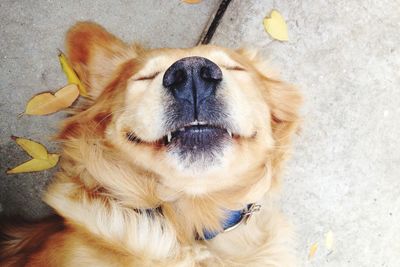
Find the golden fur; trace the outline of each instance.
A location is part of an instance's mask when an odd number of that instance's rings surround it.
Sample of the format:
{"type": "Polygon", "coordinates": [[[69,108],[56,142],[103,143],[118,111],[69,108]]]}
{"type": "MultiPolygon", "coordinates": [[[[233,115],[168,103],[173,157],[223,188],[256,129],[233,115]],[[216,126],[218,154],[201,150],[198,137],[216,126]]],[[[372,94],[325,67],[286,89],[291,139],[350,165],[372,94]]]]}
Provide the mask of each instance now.
{"type": "Polygon", "coordinates": [[[75,114],[65,120],[57,139],[62,145],[62,159],[59,171],[43,198],[63,219],[32,226],[30,231],[20,227],[11,231],[3,229],[6,242],[0,243],[0,266],[7,266],[48,266],[295,266],[292,248],[292,235],[289,225],[274,205],[273,196],[278,186],[283,163],[288,156],[291,139],[297,128],[299,120],[298,111],[301,101],[299,93],[289,85],[266,75],[263,62],[247,50],[234,51],[216,46],[200,46],[188,49],[145,49],[137,45],[127,45],[94,23],[84,22],[75,25],[67,34],[66,44],[70,61],[92,97],[80,106],[75,114]],[[163,103],[169,99],[162,91],[162,74],[172,63],[186,56],[200,56],[210,59],[221,67],[224,77],[220,96],[226,104],[229,117],[233,123],[234,144],[225,149],[219,161],[209,166],[203,162],[192,164],[168,154],[158,140],[166,133],[163,127],[163,103]],[[208,241],[197,240],[196,235],[202,235],[202,229],[220,230],[225,209],[239,210],[253,201],[261,204],[263,209],[252,217],[248,223],[230,232],[222,233],[208,241]],[[142,142],[130,143],[125,136],[133,131],[142,142]],[[144,209],[161,209],[149,216],[144,209]],[[41,235],[36,244],[31,243],[35,235],[41,235]]]}

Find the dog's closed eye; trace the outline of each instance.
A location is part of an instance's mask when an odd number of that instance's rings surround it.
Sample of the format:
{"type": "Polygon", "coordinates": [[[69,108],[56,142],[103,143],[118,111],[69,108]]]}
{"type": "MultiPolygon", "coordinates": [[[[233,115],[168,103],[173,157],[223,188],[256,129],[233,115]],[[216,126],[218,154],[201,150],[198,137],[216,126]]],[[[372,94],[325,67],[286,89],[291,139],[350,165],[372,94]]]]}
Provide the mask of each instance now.
{"type": "Polygon", "coordinates": [[[160,75],[160,72],[157,72],[147,75],[140,76],[136,78],[134,78],[134,81],[140,81],[153,80],[159,73],[160,75]]]}
{"type": "Polygon", "coordinates": [[[223,66],[226,70],[233,71],[245,71],[247,70],[242,67],[237,65],[235,66],[223,66]]]}

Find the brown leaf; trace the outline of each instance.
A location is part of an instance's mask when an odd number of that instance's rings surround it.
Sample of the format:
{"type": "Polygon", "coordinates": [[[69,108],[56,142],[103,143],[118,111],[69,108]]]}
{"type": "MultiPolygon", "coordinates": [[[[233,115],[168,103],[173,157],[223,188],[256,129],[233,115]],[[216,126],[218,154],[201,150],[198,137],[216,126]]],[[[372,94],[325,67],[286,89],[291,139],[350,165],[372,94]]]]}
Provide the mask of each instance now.
{"type": "Polygon", "coordinates": [[[29,100],[27,104],[26,109],[24,113],[30,115],[45,115],[57,112],[68,107],[78,98],[79,94],[79,90],[76,84],[69,84],[56,92],[55,94],[47,93],[38,94],[29,100]]]}
{"type": "Polygon", "coordinates": [[[288,41],[288,31],[286,23],[284,19],[281,14],[277,11],[276,10],[272,10],[270,17],[266,17],[263,22],[265,30],[269,33],[272,38],[282,41],[288,41]]]}
{"type": "Polygon", "coordinates": [[[203,0],[181,0],[185,3],[192,4],[197,4],[201,2],[203,0]]]}
{"type": "Polygon", "coordinates": [[[83,83],[81,82],[76,73],[72,67],[69,63],[65,55],[60,51],[59,56],[58,54],[59,61],[61,65],[62,69],[66,76],[69,84],[76,84],[78,87],[79,91],[82,96],[86,97],[88,96],[87,91],[83,83]]]}
{"type": "Polygon", "coordinates": [[[333,232],[331,230],[329,231],[325,234],[325,245],[328,250],[332,250],[333,246],[334,240],[333,232]]]}
{"type": "Polygon", "coordinates": [[[24,138],[12,136],[12,139],[28,154],[32,157],[32,159],[17,166],[7,171],[7,174],[11,174],[20,173],[40,171],[48,169],[53,167],[57,165],[60,156],[57,154],[49,154],[46,148],[41,144],[37,142],[24,138]]]}
{"type": "Polygon", "coordinates": [[[309,259],[313,258],[318,248],[318,243],[316,242],[312,244],[309,251],[308,257],[309,259]]]}

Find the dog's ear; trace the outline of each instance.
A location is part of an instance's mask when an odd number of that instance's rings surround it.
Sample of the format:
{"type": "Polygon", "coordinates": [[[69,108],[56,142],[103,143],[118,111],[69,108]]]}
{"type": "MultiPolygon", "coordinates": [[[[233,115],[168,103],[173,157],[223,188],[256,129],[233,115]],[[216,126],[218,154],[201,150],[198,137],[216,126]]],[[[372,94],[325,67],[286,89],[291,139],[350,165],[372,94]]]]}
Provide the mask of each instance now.
{"type": "Polygon", "coordinates": [[[81,80],[86,86],[91,97],[96,98],[102,91],[112,77],[114,72],[118,69],[118,66],[127,60],[136,56],[136,50],[129,46],[97,24],[90,22],[79,22],[68,31],[66,38],[66,42],[67,54],[70,62],[81,80]]]}
{"type": "Polygon", "coordinates": [[[274,145],[269,154],[268,159],[271,169],[271,188],[279,188],[281,184],[282,167],[290,155],[291,151],[291,147],[292,140],[296,132],[299,130],[300,120],[299,110],[302,103],[302,97],[299,91],[291,85],[281,81],[262,76],[263,77],[264,89],[262,93],[270,109],[271,117],[271,122],[272,136],[274,141],[274,145]]]}
{"type": "Polygon", "coordinates": [[[278,182],[277,177],[281,172],[282,163],[285,161],[290,151],[290,144],[293,136],[299,128],[300,120],[299,110],[302,103],[302,97],[300,93],[295,87],[276,78],[278,76],[268,65],[265,61],[259,57],[257,51],[255,50],[245,48],[237,50],[237,52],[249,60],[258,73],[264,88],[261,92],[271,111],[271,122],[272,132],[275,143],[271,156],[273,171],[273,182],[278,182]]]}
{"type": "Polygon", "coordinates": [[[275,183],[279,182],[277,179],[281,172],[282,164],[286,159],[290,152],[291,143],[293,136],[299,129],[300,119],[299,110],[302,103],[302,97],[299,91],[291,85],[281,81],[264,77],[265,90],[264,95],[271,111],[271,120],[272,132],[275,143],[272,155],[272,166],[274,170],[273,181],[275,183]]]}
{"type": "Polygon", "coordinates": [[[279,124],[297,123],[299,119],[299,109],[302,103],[302,97],[299,91],[293,86],[284,82],[277,80],[265,78],[264,82],[266,87],[266,95],[267,101],[271,110],[272,118],[272,124],[276,126],[283,126],[279,124]]]}
{"type": "Polygon", "coordinates": [[[270,108],[272,117],[272,123],[273,133],[278,141],[287,138],[291,137],[298,127],[299,117],[299,109],[302,103],[302,97],[299,91],[295,87],[276,78],[278,76],[268,65],[265,60],[261,59],[258,55],[258,51],[253,49],[245,48],[237,49],[237,52],[249,60],[258,73],[259,76],[264,86],[262,93],[270,108]]]}

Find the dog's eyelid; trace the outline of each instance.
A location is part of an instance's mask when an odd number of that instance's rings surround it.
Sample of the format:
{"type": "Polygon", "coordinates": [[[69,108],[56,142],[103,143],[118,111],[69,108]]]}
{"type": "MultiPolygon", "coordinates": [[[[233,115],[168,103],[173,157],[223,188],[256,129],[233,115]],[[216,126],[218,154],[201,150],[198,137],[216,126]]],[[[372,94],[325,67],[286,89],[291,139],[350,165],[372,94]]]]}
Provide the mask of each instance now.
{"type": "Polygon", "coordinates": [[[237,65],[233,65],[235,66],[223,66],[225,69],[233,71],[246,71],[246,69],[241,66],[237,65]]]}
{"type": "Polygon", "coordinates": [[[158,71],[149,75],[135,77],[134,76],[133,81],[138,81],[151,80],[155,78],[160,72],[161,71],[158,71]]]}

